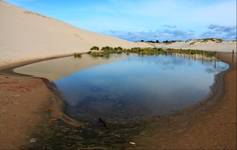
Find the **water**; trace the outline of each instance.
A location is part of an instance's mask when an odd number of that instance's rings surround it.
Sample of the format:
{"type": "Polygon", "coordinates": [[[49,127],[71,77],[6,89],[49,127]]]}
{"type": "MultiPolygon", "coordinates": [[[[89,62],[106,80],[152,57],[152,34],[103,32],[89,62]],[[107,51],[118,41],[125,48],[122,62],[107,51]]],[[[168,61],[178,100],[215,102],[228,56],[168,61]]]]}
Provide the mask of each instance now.
{"type": "Polygon", "coordinates": [[[136,137],[151,135],[151,131],[156,131],[157,123],[159,129],[164,127],[159,125],[161,120],[149,118],[173,113],[194,105],[202,101],[209,95],[211,91],[210,87],[214,84],[215,75],[227,69],[228,65],[222,62],[195,56],[180,56],[170,55],[166,56],[162,55],[157,56],[119,55],[113,55],[108,58],[96,58],[83,54],[81,58],[68,57],[48,60],[24,66],[14,69],[15,72],[41,77],[47,78],[53,81],[64,97],[67,113],[84,124],[80,128],[72,126],[60,120],[53,121],[37,139],[39,139],[33,149],[42,149],[46,147],[54,147],[61,149],[95,148],[108,149],[126,149],[130,141],[136,141],[136,137]]]}
{"type": "MultiPolygon", "coordinates": [[[[74,73],[60,79],[54,81],[57,87],[63,94],[66,104],[66,110],[68,114],[82,121],[95,121],[99,118],[103,118],[108,122],[126,122],[139,120],[172,113],[194,105],[203,100],[209,95],[211,91],[210,87],[214,84],[215,75],[227,69],[228,65],[222,62],[198,59],[197,60],[186,57],[178,56],[166,56],[162,55],[156,56],[144,56],[132,55],[124,57],[122,54],[121,56],[115,56],[123,59],[118,59],[109,63],[102,64],[90,67],[79,71],[75,70],[74,73]]],[[[80,64],[80,59],[76,61],[80,64]]]]}

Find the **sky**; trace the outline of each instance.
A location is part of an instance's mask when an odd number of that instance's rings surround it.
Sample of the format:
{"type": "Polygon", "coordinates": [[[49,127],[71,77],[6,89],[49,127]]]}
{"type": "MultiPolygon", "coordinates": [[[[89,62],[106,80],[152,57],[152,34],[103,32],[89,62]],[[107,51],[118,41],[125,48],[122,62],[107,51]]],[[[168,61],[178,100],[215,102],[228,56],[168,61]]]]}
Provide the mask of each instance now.
{"type": "Polygon", "coordinates": [[[184,40],[202,38],[222,38],[228,40],[236,39],[236,0],[7,0],[8,2],[32,11],[40,13],[44,15],[58,19],[78,27],[92,31],[114,36],[131,41],[148,40],[158,40],[162,41],[167,40],[184,40]]]}

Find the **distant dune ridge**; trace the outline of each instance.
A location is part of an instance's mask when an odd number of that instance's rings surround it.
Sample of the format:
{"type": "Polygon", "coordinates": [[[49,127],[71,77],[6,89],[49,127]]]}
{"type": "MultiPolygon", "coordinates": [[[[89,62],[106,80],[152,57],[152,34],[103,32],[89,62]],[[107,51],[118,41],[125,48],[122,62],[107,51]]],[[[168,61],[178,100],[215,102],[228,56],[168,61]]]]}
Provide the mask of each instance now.
{"type": "Polygon", "coordinates": [[[210,51],[228,52],[232,52],[234,50],[236,53],[236,41],[213,41],[209,40],[205,41],[201,40],[190,40],[188,41],[183,41],[166,44],[164,43],[157,43],[151,44],[154,46],[164,48],[173,48],[190,49],[194,49],[210,51]]]}
{"type": "MultiPolygon", "coordinates": [[[[139,47],[146,47],[151,45],[144,43],[137,43],[131,42],[117,38],[83,30],[72,26],[63,22],[54,19],[35,13],[17,7],[7,3],[0,0],[0,67],[19,62],[24,61],[37,59],[70,54],[77,52],[87,52],[93,46],[111,46],[113,47],[120,46],[124,48],[139,47]]],[[[211,49],[219,50],[223,51],[227,50],[229,51],[235,47],[235,43],[230,43],[222,42],[224,43],[212,44],[197,45],[191,46],[196,49],[203,48],[208,50],[211,49]]],[[[179,43],[175,43],[170,45],[156,45],[162,47],[175,47],[179,48],[186,47],[179,43]]]]}

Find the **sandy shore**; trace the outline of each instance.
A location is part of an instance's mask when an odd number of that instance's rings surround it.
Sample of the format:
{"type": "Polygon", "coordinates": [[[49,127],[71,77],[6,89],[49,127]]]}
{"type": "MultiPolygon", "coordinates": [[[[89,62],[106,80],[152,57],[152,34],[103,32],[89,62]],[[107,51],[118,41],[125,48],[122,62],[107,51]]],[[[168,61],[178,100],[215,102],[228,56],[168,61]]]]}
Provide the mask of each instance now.
{"type": "Polygon", "coordinates": [[[51,108],[51,104],[56,100],[54,95],[50,91],[47,87],[43,80],[34,78],[5,74],[1,74],[0,77],[0,122],[1,122],[0,126],[1,130],[0,131],[0,150],[8,150],[19,149],[23,145],[29,143],[31,138],[30,136],[32,132],[37,126],[40,122],[44,120],[44,117],[51,108]]]}
{"type": "MultiPolygon", "coordinates": [[[[142,148],[149,149],[227,149],[236,149],[236,65],[236,58],[234,63],[230,53],[222,53],[217,56],[222,60],[232,65],[231,68],[224,76],[224,82],[220,82],[219,81],[213,96],[204,103],[166,118],[157,118],[159,123],[151,126],[149,130],[133,139],[137,143],[137,147],[128,147],[132,149],[138,149],[142,148]]],[[[1,121],[0,128],[5,129],[0,131],[0,149],[9,150],[22,148],[20,147],[30,144],[32,133],[42,124],[58,118],[65,118],[61,108],[62,108],[59,98],[52,89],[52,85],[46,80],[30,77],[15,75],[11,73],[4,72],[0,74],[0,123],[1,121]]],[[[74,125],[79,125],[66,117],[65,120],[74,125]]]]}
{"type": "Polygon", "coordinates": [[[11,72],[2,71],[0,74],[0,126],[0,150],[14,150],[23,149],[32,142],[33,136],[32,138],[32,133],[40,128],[43,124],[47,124],[52,120],[60,119],[69,124],[73,126],[80,126],[80,124],[63,113],[63,104],[58,93],[53,84],[46,79],[41,78],[37,78],[15,74],[11,72]]]}

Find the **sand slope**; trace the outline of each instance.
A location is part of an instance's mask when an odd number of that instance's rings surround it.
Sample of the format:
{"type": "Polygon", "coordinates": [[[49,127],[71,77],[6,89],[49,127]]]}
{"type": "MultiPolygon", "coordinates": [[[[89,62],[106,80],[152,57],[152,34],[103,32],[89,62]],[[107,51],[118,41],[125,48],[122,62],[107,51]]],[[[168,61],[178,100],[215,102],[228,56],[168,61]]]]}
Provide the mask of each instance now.
{"type": "Polygon", "coordinates": [[[60,55],[71,54],[74,52],[85,52],[89,50],[93,45],[100,46],[119,46],[127,48],[136,46],[139,44],[130,42],[120,39],[91,32],[76,28],[63,22],[34,13],[25,10],[9,4],[5,2],[0,1],[0,43],[0,66],[21,61],[38,58],[42,58],[60,55]]]}

